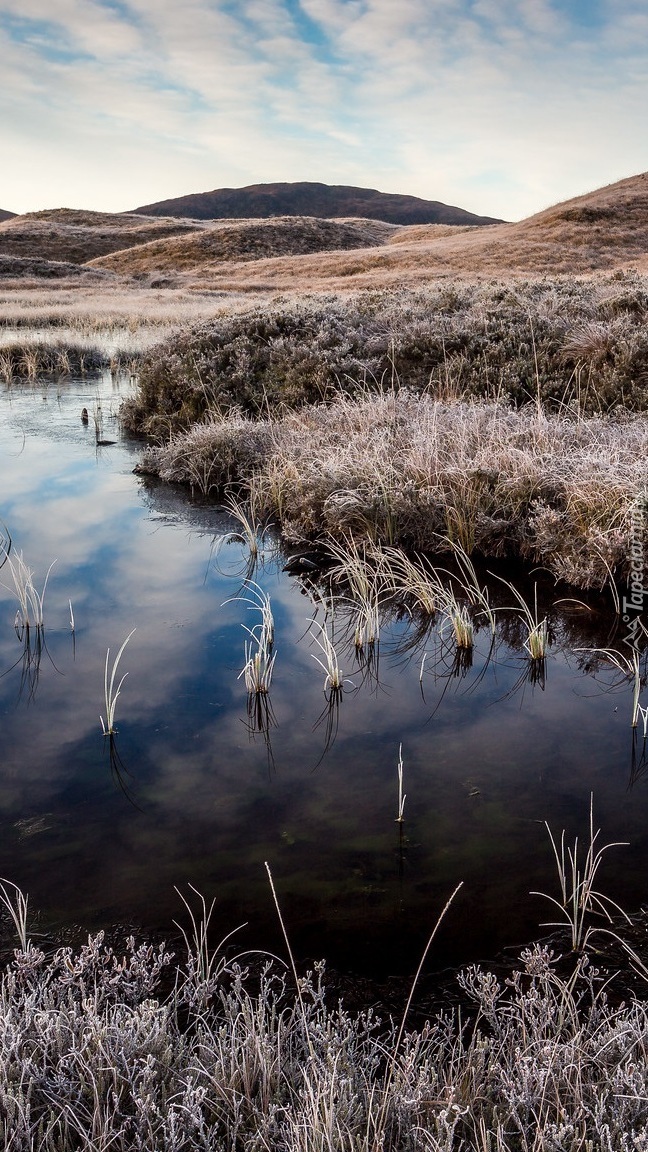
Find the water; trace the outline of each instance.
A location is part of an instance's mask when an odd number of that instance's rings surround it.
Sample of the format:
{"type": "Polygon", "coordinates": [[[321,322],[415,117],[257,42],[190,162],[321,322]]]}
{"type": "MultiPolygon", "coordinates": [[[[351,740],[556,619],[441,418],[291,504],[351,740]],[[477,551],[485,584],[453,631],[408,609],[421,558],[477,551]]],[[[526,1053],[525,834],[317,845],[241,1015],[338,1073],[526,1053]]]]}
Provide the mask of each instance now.
{"type": "MultiPolygon", "coordinates": [[[[331,965],[372,976],[411,972],[444,901],[459,881],[465,882],[435,944],[431,967],[483,958],[536,937],[553,909],[529,890],[557,891],[550,844],[544,824],[585,836],[592,792],[602,840],[628,840],[631,846],[610,850],[599,877],[603,890],[632,910],[646,897],[648,830],[640,738],[632,761],[631,690],[609,671],[588,672],[578,647],[605,646],[612,621],[596,597],[589,612],[572,603],[552,610],[554,637],[544,683],[532,683],[515,625],[499,635],[493,653],[488,630],[480,631],[472,668],[458,675],[438,627],[419,637],[407,615],[382,627],[378,669],[362,672],[349,645],[339,644],[348,680],[339,707],[327,712],[323,678],[307,628],[315,609],[300,580],[281,571],[286,559],[270,547],[255,577],[270,596],[276,620],[276,660],[268,728],[258,732],[247,712],[242,670],[245,631],[258,617],[240,598],[245,549],[225,541],[233,525],[220,509],[132,473],[141,446],[122,437],[115,419],[122,386],[107,379],[5,388],[0,396],[0,517],[41,584],[54,559],[46,594],[44,645],[25,648],[14,631],[15,597],[0,587],[0,873],[26,890],[45,927],[76,925],[87,931],[129,922],[162,934],[184,915],[176,887],[190,897],[190,884],[215,902],[214,932],[223,936],[237,928],[236,947],[284,950],[264,864],[269,862],[295,953],[300,959],[326,957],[331,965]],[[135,627],[119,669],[128,673],[117,705],[115,742],[102,737],[104,661],[135,627]],[[96,447],[93,424],[79,418],[101,401],[105,447],[96,447]],[[399,746],[404,762],[405,821],[397,824],[399,746]]],[[[518,572],[516,580],[528,595],[534,586],[518,572]]]]}

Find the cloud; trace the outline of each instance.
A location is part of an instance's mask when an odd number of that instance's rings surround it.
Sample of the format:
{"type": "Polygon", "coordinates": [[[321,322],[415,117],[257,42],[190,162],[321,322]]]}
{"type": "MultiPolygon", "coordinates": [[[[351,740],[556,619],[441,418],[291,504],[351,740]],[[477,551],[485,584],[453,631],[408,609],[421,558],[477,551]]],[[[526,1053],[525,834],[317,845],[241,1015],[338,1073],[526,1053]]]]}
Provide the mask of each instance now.
{"type": "Polygon", "coordinates": [[[112,209],[213,187],[282,179],[356,183],[438,199],[514,219],[552,202],[648,167],[643,119],[647,90],[648,13],[637,0],[404,0],[250,0],[128,1],[58,0],[55,10],[44,0],[7,0],[0,4],[0,49],[6,68],[0,106],[6,167],[1,206],[21,210],[57,203],[112,209]],[[33,184],[39,167],[48,181],[33,184]]]}

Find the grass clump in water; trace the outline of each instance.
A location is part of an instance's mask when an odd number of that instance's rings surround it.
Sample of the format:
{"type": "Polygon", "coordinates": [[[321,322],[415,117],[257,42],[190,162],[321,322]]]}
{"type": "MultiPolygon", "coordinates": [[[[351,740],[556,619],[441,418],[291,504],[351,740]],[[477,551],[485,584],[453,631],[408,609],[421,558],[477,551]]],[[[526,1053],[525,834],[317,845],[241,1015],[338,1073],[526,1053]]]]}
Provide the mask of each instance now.
{"type": "MultiPolygon", "coordinates": [[[[234,416],[175,437],[167,446],[148,451],[146,466],[168,480],[187,482],[192,477],[185,460],[193,438],[200,432],[201,450],[214,474],[234,475],[241,488],[254,487],[256,506],[273,519],[288,540],[353,538],[356,542],[398,547],[399,567],[411,553],[438,552],[440,540],[447,540],[450,520],[456,527],[446,548],[468,554],[464,541],[469,538],[473,552],[489,557],[516,557],[542,564],[557,577],[579,587],[604,586],[613,571],[618,579],[627,575],[631,551],[633,510],[646,493],[644,460],[648,454],[648,426],[641,416],[575,418],[567,413],[538,415],[535,405],[519,410],[497,401],[442,401],[401,391],[393,395],[362,395],[354,399],[339,392],[332,404],[311,406],[258,422],[234,416]],[[458,508],[464,528],[459,543],[456,536],[458,508]]],[[[428,613],[438,606],[433,579],[423,572],[425,589],[411,572],[405,578],[428,613]]]]}

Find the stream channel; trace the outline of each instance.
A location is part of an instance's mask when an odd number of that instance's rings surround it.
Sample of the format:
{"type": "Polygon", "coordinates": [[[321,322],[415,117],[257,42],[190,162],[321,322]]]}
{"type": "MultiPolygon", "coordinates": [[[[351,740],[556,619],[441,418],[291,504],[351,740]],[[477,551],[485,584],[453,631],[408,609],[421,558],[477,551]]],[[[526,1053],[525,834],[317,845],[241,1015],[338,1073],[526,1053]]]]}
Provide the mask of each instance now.
{"type": "MultiPolygon", "coordinates": [[[[6,386],[0,395],[0,519],[41,587],[53,561],[44,600],[44,632],[27,640],[15,626],[17,604],[6,563],[0,575],[0,875],[22,887],[44,930],[77,924],[83,933],[126,923],[162,935],[187,916],[177,890],[192,900],[191,884],[212,903],[214,938],[236,931],[232,947],[285,952],[265,868],[269,864],[297,961],[323,957],[335,968],[375,978],[412,973],[445,900],[460,881],[464,882],[427,961],[433,968],[487,958],[545,933],[556,912],[532,890],[559,895],[548,829],[587,839],[591,795],[600,842],[628,841],[606,853],[598,879],[601,890],[632,912],[648,895],[648,802],[642,729],[631,729],[632,685],[586,650],[620,643],[609,592],[556,605],[571,592],[526,571],[498,568],[531,600],[536,580],[552,639],[543,676],[531,676],[518,615],[502,612],[495,639],[486,625],[478,630],[471,667],[458,667],[442,621],[423,626],[406,612],[386,614],[373,660],[358,661],[340,610],[335,641],[347,681],[340,699],[329,706],[310,625],[317,608],[308,580],[285,572],[286,554],[270,536],[253,577],[270,598],[275,620],[275,666],[265,723],[248,710],[243,668],[246,631],[260,616],[241,596],[247,549],[229,536],[236,527],[221,507],[133,473],[142,445],[122,435],[116,415],[125,383],[107,377],[6,386]],[[105,651],[113,656],[133,628],[118,671],[127,674],[116,707],[116,736],[103,736],[105,651]],[[83,424],[80,411],[101,405],[105,445],[97,445],[93,420],[83,424]],[[397,822],[399,749],[403,761],[404,821],[397,822]]],[[[512,597],[500,581],[492,580],[494,602],[511,605],[512,597]]]]}

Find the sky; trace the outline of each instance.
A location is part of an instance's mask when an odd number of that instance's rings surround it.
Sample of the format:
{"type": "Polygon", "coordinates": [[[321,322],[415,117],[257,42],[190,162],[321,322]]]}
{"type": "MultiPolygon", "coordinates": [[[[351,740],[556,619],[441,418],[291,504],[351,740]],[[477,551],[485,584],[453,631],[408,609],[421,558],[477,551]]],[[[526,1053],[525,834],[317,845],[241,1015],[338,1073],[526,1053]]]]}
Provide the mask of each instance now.
{"type": "Polygon", "coordinates": [[[560,201],[648,169],[648,0],[0,0],[0,208],[17,212],[59,207],[120,211],[180,195],[256,183],[305,180],[354,185],[437,200],[479,213],[515,221],[560,201]]]}

